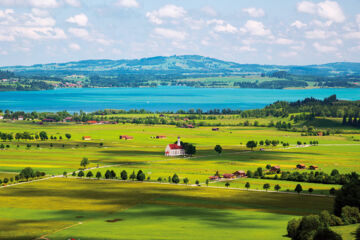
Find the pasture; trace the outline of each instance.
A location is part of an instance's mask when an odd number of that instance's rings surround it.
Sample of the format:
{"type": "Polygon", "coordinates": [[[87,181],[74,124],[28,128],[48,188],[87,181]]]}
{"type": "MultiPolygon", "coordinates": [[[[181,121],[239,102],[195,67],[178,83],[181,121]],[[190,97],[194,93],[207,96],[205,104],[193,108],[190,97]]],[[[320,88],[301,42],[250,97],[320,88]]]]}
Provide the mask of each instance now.
{"type": "Polygon", "coordinates": [[[55,178],[50,180],[9,187],[0,191],[2,202],[0,210],[0,239],[34,239],[41,236],[51,239],[66,239],[70,238],[98,240],[103,239],[142,239],[146,238],[159,239],[207,239],[211,237],[233,236],[246,233],[249,238],[254,239],[262,238],[273,239],[282,239],[286,232],[285,228],[287,221],[294,217],[318,212],[322,209],[332,209],[332,198],[322,197],[244,191],[225,189],[215,189],[203,187],[178,186],[162,184],[123,183],[112,181],[63,178],[55,178]]]}
{"type": "MultiPolygon", "coordinates": [[[[331,210],[333,197],[278,193],[269,193],[225,188],[225,182],[214,182],[205,187],[205,181],[217,171],[221,174],[242,170],[255,170],[259,167],[265,168],[267,164],[280,166],[283,171],[310,171],[308,170],[296,170],[295,166],[300,163],[319,166],[319,170],[329,173],[334,169],[338,169],[341,173],[360,172],[360,165],[357,160],[360,155],[360,142],[353,141],[360,138],[357,131],[327,136],[303,136],[298,132],[281,131],[274,128],[247,126],[221,126],[219,131],[212,131],[212,127],[202,127],[191,129],[165,125],[103,124],[46,123],[41,125],[29,121],[1,122],[0,124],[0,132],[14,133],[21,132],[38,133],[45,130],[49,136],[56,136],[58,140],[15,140],[2,143],[10,147],[0,150],[0,178],[12,177],[22,169],[28,167],[45,172],[49,175],[62,175],[65,170],[69,174],[79,169],[81,159],[87,157],[90,162],[89,166],[94,174],[99,170],[104,177],[105,170],[114,170],[119,177],[121,170],[126,170],[128,174],[142,170],[150,180],[143,183],[102,180],[66,178],[58,177],[42,181],[4,187],[0,189],[2,204],[0,208],[0,239],[34,239],[42,236],[49,239],[65,239],[72,237],[79,239],[143,239],[150,235],[155,239],[204,239],[224,237],[245,234],[252,239],[284,239],[287,221],[294,217],[319,212],[325,209],[331,210]],[[198,153],[190,157],[164,157],[164,151],[167,144],[175,142],[179,135],[184,142],[195,144],[198,153]],[[166,179],[176,173],[181,179],[188,178],[192,186],[197,179],[202,187],[163,184],[155,183],[159,177],[166,179]],[[276,146],[259,146],[252,151],[246,147],[246,142],[251,140],[259,141],[267,139],[289,143],[290,147],[276,146]],[[223,151],[220,155],[214,151],[215,145],[222,145],[223,151]],[[119,135],[133,136],[134,140],[120,140],[119,135]],[[319,141],[318,146],[308,146],[309,141],[319,141]],[[91,136],[91,141],[83,141],[82,136],[91,136]],[[70,141],[65,138],[66,132],[71,134],[70,141]],[[159,135],[164,135],[167,139],[155,139],[159,135]],[[308,144],[303,146],[297,146],[297,141],[308,144]]],[[[230,182],[230,188],[244,188],[245,182],[249,181],[253,190],[262,189],[263,183],[269,183],[272,191],[275,184],[279,184],[282,191],[293,191],[297,182],[267,179],[237,179],[230,182]]],[[[340,185],[309,183],[302,183],[305,193],[309,187],[314,189],[313,194],[328,194],[330,188],[340,189],[340,185]]]]}

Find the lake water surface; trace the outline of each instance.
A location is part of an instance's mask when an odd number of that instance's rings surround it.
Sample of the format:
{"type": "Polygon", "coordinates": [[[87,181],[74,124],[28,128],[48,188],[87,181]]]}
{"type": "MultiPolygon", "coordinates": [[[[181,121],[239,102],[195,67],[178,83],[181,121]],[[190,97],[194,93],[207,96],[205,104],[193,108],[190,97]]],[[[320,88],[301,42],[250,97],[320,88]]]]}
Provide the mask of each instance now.
{"type": "Polygon", "coordinates": [[[13,92],[0,92],[0,109],[4,110],[9,109],[15,111],[21,110],[26,112],[33,111],[76,111],[83,110],[88,112],[103,109],[143,109],[155,111],[175,111],[181,109],[187,110],[192,108],[197,109],[207,110],[216,108],[221,109],[226,108],[247,110],[248,109],[261,108],[278,100],[294,101],[308,97],[313,97],[322,99],[336,93],[339,99],[350,100],[360,100],[360,88],[356,89],[303,89],[299,90],[257,89],[206,88],[176,87],[159,87],[157,88],[90,88],[68,89],[60,89],[45,91],[13,92]]]}

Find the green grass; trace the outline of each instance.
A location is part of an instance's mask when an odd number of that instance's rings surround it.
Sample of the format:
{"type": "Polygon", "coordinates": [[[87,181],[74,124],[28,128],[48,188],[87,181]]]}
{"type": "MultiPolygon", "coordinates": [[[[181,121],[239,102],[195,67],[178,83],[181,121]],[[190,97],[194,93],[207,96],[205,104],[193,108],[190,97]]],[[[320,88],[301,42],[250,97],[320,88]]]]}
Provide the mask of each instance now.
{"type": "MultiPolygon", "coordinates": [[[[70,179],[55,179],[9,187],[0,189],[2,204],[0,208],[0,239],[32,239],[49,233],[51,239],[66,239],[73,236],[82,239],[143,239],[151,235],[155,239],[190,239],[193,235],[197,239],[250,234],[249,240],[267,237],[271,239],[282,239],[286,229],[286,222],[293,217],[315,213],[325,209],[331,210],[333,198],[287,194],[269,193],[215,188],[176,186],[166,184],[138,183],[123,183],[115,181],[77,180],[70,179]],[[79,222],[84,223],[54,234],[55,231],[79,222]],[[116,218],[124,220],[114,223],[105,222],[116,218]],[[152,228],[160,230],[153,233],[152,228]]],[[[34,133],[44,131],[51,135],[64,137],[65,133],[72,133],[72,140],[26,141],[12,141],[9,149],[1,150],[0,169],[0,178],[13,176],[23,168],[29,166],[37,170],[44,171],[48,174],[62,174],[65,170],[69,173],[80,168],[80,162],[83,157],[89,158],[91,167],[110,166],[98,169],[104,174],[107,169],[114,169],[118,176],[124,168],[129,174],[133,171],[143,170],[154,182],[159,177],[166,178],[176,173],[182,179],[187,177],[192,185],[197,180],[203,183],[218,170],[220,174],[233,172],[237,170],[255,170],[268,164],[280,166],[282,170],[296,171],[295,166],[300,163],[319,166],[320,170],[330,173],[334,169],[338,169],[341,173],[360,172],[358,161],[360,154],[360,142],[352,141],[360,138],[357,132],[318,137],[301,136],[301,133],[280,131],[273,128],[257,127],[220,127],[220,131],[214,133],[209,126],[192,129],[177,128],[175,126],[122,124],[106,125],[54,124],[41,125],[25,122],[0,122],[0,131],[13,133],[27,131],[34,133]],[[196,144],[197,152],[192,158],[173,158],[164,156],[164,150],[167,144],[174,142],[179,135],[186,142],[196,144]],[[251,151],[244,146],[248,140],[259,140],[273,139],[290,143],[290,148],[276,147],[263,147],[268,151],[259,151],[259,147],[251,151]],[[295,147],[297,141],[308,142],[318,140],[320,145],[304,148],[295,147]],[[134,135],[134,140],[127,141],[119,139],[119,135],[134,135]],[[219,143],[223,148],[223,153],[219,156],[213,149],[219,143]],[[166,134],[167,139],[155,139],[150,137],[166,134]],[[93,141],[82,141],[82,136],[91,136],[93,141]],[[25,146],[31,144],[30,149],[25,146]]],[[[252,189],[262,189],[263,183],[278,184],[282,187],[281,191],[293,190],[297,183],[288,181],[256,179],[239,179],[231,182],[230,187],[244,188],[245,182],[249,180],[252,189]]],[[[311,187],[315,189],[314,194],[327,194],[331,187],[339,188],[341,186],[309,183],[301,183],[305,191],[311,187]]],[[[210,184],[210,186],[224,187],[224,182],[210,184]]],[[[226,121],[238,121],[229,117],[226,121]]]]}
{"type": "Polygon", "coordinates": [[[340,226],[336,227],[332,227],[332,231],[333,230],[338,233],[342,235],[343,239],[344,240],[353,240],[355,239],[355,235],[356,229],[360,227],[360,224],[352,224],[354,225],[340,226]]]}
{"type": "Polygon", "coordinates": [[[323,209],[331,209],[332,199],[324,197],[302,196],[283,194],[241,191],[226,189],[215,189],[203,187],[192,187],[157,184],[125,183],[109,181],[67,179],[60,178],[16,186],[0,190],[0,196],[3,202],[0,211],[0,239],[32,239],[46,234],[51,239],[65,239],[72,237],[83,239],[143,239],[150,235],[154,239],[205,239],[211,236],[218,238],[222,236],[228,236],[246,233],[249,238],[256,239],[269,235],[273,239],[282,239],[286,231],[286,224],[291,218],[317,212],[323,209]],[[60,229],[79,223],[83,224],[57,232],[60,229]],[[111,223],[106,220],[121,219],[121,221],[111,223]]]}

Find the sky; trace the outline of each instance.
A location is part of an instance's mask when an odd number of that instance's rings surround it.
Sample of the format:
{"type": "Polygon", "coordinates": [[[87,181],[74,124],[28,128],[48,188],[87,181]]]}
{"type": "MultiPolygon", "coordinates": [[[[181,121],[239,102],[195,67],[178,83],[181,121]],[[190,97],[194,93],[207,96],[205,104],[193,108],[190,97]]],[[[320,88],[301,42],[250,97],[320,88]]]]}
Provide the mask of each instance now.
{"type": "Polygon", "coordinates": [[[194,54],[242,63],[293,65],[321,64],[331,62],[360,62],[360,0],[331,0],[309,1],[283,0],[141,0],[0,0],[0,66],[41,64],[46,63],[75,61],[89,59],[129,59],[149,57],[194,54]]]}

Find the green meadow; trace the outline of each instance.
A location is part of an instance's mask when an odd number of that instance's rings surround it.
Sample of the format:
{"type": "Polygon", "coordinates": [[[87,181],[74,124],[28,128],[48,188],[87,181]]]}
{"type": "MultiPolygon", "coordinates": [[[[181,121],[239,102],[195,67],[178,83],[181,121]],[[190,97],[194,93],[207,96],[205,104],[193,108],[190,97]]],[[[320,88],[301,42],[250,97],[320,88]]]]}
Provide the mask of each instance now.
{"type": "MultiPolygon", "coordinates": [[[[337,168],[340,173],[360,172],[360,143],[353,139],[360,139],[360,134],[356,130],[328,136],[301,136],[300,132],[279,131],[275,128],[248,126],[221,126],[219,131],[212,131],[212,127],[200,127],[192,129],[163,125],[109,124],[97,125],[66,123],[46,123],[42,125],[28,121],[4,122],[0,123],[0,131],[10,133],[24,132],[37,133],[45,130],[49,136],[56,136],[58,140],[16,140],[2,143],[10,146],[0,151],[0,179],[13,177],[22,169],[27,167],[46,172],[48,176],[55,175],[62,175],[65,170],[69,174],[80,169],[80,161],[86,156],[90,162],[89,167],[95,175],[98,170],[104,175],[107,170],[114,170],[118,177],[123,169],[129,174],[142,170],[149,179],[143,183],[103,180],[66,178],[60,177],[17,185],[9,185],[0,189],[2,204],[0,208],[0,239],[66,239],[71,238],[96,240],[105,239],[204,239],[236,236],[245,234],[250,239],[286,239],[286,224],[292,218],[332,209],[333,198],[327,196],[330,188],[340,189],[340,185],[312,183],[301,183],[305,194],[310,187],[314,189],[313,195],[293,194],[297,182],[268,179],[239,179],[231,180],[229,189],[225,187],[225,182],[210,182],[208,188],[204,182],[217,171],[221,174],[234,172],[238,170],[255,170],[259,167],[265,168],[267,164],[280,166],[282,171],[310,171],[308,170],[296,170],[296,164],[317,165],[320,171],[328,173],[337,168]],[[183,141],[195,144],[197,151],[192,157],[164,157],[165,145],[175,142],[179,135],[183,141]],[[252,151],[246,147],[247,140],[259,141],[267,139],[290,143],[289,147],[276,146],[262,147],[266,151],[261,151],[259,146],[252,151]],[[275,184],[280,184],[282,193],[243,190],[246,182],[251,184],[250,190],[262,190],[263,184],[267,183],[271,185],[270,191],[274,191],[275,184]],[[190,179],[189,186],[164,183],[175,173],[179,176],[181,183],[184,178],[190,179]],[[319,146],[297,146],[297,141],[304,143],[318,140],[319,146]],[[134,140],[119,140],[120,135],[133,135],[134,140]],[[220,155],[214,151],[215,145],[222,145],[223,151],[220,155]],[[90,136],[92,141],[83,141],[82,136],[90,136]],[[66,132],[71,134],[70,141],[65,138],[66,132]],[[160,184],[156,181],[160,177],[166,181],[160,184]],[[167,139],[155,139],[159,135],[164,135],[167,139]],[[202,187],[193,186],[197,179],[202,187]]],[[[336,230],[345,234],[343,227],[336,230]]]]}

